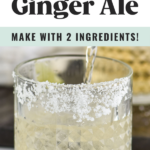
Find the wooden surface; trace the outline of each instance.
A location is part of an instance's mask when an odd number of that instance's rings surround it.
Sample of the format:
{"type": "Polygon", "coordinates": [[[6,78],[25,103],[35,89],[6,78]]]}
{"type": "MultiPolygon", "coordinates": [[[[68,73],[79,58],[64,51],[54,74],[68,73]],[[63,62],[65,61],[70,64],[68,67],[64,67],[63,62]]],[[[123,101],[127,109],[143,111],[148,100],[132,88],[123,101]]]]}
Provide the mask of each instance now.
{"type": "MultiPolygon", "coordinates": [[[[14,125],[14,109],[13,92],[13,88],[0,87],[0,147],[13,147],[14,145],[14,129],[13,131],[14,125]]],[[[150,138],[137,137],[133,137],[133,146],[132,150],[150,150],[150,138]]]]}

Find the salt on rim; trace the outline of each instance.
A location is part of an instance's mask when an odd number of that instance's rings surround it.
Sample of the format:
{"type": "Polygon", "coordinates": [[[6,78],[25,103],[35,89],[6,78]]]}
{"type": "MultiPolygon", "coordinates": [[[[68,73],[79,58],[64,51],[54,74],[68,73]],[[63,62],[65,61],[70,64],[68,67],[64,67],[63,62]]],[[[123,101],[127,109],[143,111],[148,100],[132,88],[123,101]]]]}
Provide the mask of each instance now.
{"type": "MultiPolygon", "coordinates": [[[[22,79],[21,83],[16,83],[15,92],[17,96],[18,102],[23,105],[25,103],[27,104],[28,108],[29,112],[33,106],[34,107],[33,103],[34,104],[38,99],[41,103],[41,106],[45,108],[45,111],[52,113],[65,112],[72,111],[73,115],[72,117],[78,122],[80,122],[83,120],[94,121],[95,118],[99,118],[103,115],[107,115],[111,113],[111,108],[119,106],[122,100],[126,100],[132,97],[132,90],[130,86],[131,80],[130,82],[130,78],[132,75],[132,70],[130,69],[131,70],[128,76],[110,81],[98,83],[90,84],[83,84],[85,83],[72,85],[73,84],[63,84],[51,83],[47,81],[45,82],[41,82],[30,80],[25,78],[20,75],[13,72],[14,82],[17,82],[16,78],[18,78],[18,77],[22,79]],[[30,87],[27,86],[30,84],[30,87]],[[90,114],[94,114],[94,116],[92,115],[90,114]]],[[[22,65],[21,63],[19,66],[22,65]]],[[[36,104],[35,107],[37,107],[36,104]]],[[[17,67],[15,70],[16,71],[17,67]]]]}
{"type": "MultiPolygon", "coordinates": [[[[16,83],[15,92],[17,96],[18,102],[23,105],[26,103],[26,105],[27,105],[29,112],[33,106],[37,107],[36,102],[39,101],[41,105],[45,110],[46,112],[55,113],[68,112],[72,111],[73,115],[72,117],[78,122],[82,122],[84,120],[90,121],[94,121],[96,119],[94,118],[99,118],[104,115],[109,115],[111,112],[111,108],[119,106],[119,105],[123,99],[125,101],[132,98],[132,90],[130,86],[130,79],[128,78],[124,78],[122,79],[116,79],[113,81],[105,82],[94,84],[67,85],[54,83],[49,83],[48,81],[38,84],[33,84],[29,87],[27,82],[16,83]],[[90,114],[92,114],[93,112],[94,116],[90,114]]],[[[17,77],[13,71],[13,73],[14,81],[17,77]]]]}

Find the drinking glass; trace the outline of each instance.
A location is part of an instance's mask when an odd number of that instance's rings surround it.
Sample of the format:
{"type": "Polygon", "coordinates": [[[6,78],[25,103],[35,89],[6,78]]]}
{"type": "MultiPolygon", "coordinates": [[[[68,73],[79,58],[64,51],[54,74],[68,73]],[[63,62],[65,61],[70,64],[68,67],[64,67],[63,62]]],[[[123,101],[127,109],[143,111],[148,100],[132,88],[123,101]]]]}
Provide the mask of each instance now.
{"type": "Polygon", "coordinates": [[[131,99],[132,101],[132,70],[126,63],[112,59],[101,57],[96,57],[92,76],[91,83],[83,83],[84,76],[86,71],[86,57],[82,55],[62,55],[60,56],[52,56],[30,60],[22,63],[17,66],[14,71],[13,74],[15,85],[15,92],[14,90],[15,98],[15,150],[113,150],[131,150],[132,114],[131,99]]]}

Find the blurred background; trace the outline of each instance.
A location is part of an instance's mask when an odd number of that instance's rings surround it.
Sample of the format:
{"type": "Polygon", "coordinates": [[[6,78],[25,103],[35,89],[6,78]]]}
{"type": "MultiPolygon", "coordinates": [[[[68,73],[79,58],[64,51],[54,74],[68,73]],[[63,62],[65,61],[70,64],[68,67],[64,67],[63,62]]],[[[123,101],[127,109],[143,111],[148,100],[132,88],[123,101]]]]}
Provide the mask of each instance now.
{"type": "MultiPolygon", "coordinates": [[[[150,148],[150,89],[150,47],[98,47],[97,55],[111,58],[118,59],[127,63],[132,67],[134,72],[133,79],[133,138],[133,150],[149,150],[150,148]]],[[[14,141],[13,142],[14,136],[14,120],[13,113],[14,115],[13,90],[13,85],[12,72],[15,66],[19,63],[23,61],[39,57],[58,54],[85,54],[86,47],[0,47],[0,147],[13,147],[14,141]]],[[[95,76],[99,76],[96,73],[95,76]]]]}
{"type": "Polygon", "coordinates": [[[17,64],[18,64],[24,61],[35,58],[58,54],[85,54],[85,47],[0,47],[0,150],[1,150],[2,147],[8,148],[6,147],[13,147],[14,145],[14,114],[13,87],[13,83],[12,72],[17,64]]]}

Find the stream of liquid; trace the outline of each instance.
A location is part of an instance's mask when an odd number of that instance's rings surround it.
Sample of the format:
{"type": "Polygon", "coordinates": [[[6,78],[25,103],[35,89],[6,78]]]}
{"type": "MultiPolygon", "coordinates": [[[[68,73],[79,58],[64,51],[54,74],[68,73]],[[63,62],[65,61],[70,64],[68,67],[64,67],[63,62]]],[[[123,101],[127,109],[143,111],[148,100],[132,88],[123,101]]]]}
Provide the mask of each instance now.
{"type": "Polygon", "coordinates": [[[90,83],[92,77],[93,67],[94,69],[94,64],[97,53],[97,47],[95,46],[90,46],[92,47],[87,47],[86,52],[86,72],[84,78],[84,83],[90,83]]]}

